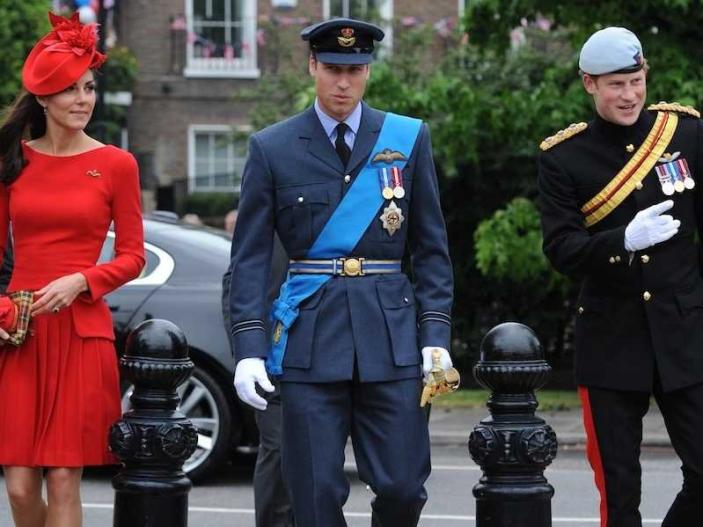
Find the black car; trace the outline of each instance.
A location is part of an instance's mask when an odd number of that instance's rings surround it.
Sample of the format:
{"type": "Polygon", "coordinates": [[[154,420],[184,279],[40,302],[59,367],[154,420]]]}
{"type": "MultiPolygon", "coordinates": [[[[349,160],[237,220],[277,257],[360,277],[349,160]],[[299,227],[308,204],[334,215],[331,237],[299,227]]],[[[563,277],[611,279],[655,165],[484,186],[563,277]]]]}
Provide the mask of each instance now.
{"type": "MultiPolygon", "coordinates": [[[[180,408],[198,429],[198,443],[196,452],[183,466],[192,480],[200,480],[224,464],[236,448],[251,452],[258,440],[252,412],[244,408],[238,401],[232,383],[235,364],[223,323],[221,307],[222,277],[229,263],[230,239],[224,231],[185,224],[177,221],[177,216],[166,213],[155,213],[144,217],[146,264],[141,276],[108,295],[107,299],[113,317],[118,353],[123,351],[127,334],[142,321],[154,318],[170,320],[184,332],[190,348],[190,355],[196,366],[192,376],[179,389],[181,400],[180,408]]],[[[101,255],[101,262],[112,258],[115,234],[110,231],[101,255]]],[[[129,408],[130,386],[124,386],[123,409],[129,408]]]]}

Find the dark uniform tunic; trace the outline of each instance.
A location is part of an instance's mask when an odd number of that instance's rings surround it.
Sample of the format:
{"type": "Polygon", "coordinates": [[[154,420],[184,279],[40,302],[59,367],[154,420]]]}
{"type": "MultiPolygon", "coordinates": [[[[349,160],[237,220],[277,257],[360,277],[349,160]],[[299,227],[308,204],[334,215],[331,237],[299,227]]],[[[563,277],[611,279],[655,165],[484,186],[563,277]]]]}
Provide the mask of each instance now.
{"type": "Polygon", "coordinates": [[[703,227],[703,178],[703,154],[702,121],[681,114],[677,129],[666,151],[686,159],[698,186],[669,197],[663,194],[656,172],[652,170],[643,180],[641,189],[633,191],[620,206],[599,222],[587,229],[580,208],[607,185],[632,157],[626,146],[638,149],[654,124],[656,112],[643,111],[638,121],[631,127],[618,126],[597,117],[585,131],[553,147],[541,155],[539,184],[545,253],[556,269],[565,274],[583,278],[575,330],[577,384],[624,390],[652,391],[656,368],[664,390],[669,391],[703,382],[703,285],[696,237],[703,227]],[[666,212],[682,222],[679,232],[671,239],[630,256],[624,246],[625,228],[637,212],[667,199],[674,199],[674,208],[666,212]]]}

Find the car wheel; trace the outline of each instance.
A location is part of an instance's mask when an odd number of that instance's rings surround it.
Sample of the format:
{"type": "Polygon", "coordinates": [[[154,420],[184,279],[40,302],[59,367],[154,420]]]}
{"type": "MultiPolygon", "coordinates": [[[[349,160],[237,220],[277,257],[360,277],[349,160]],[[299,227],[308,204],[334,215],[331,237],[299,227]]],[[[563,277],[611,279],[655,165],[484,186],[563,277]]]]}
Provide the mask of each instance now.
{"type": "MultiPolygon", "coordinates": [[[[190,420],[197,430],[198,434],[197,447],[195,453],[183,464],[183,469],[194,482],[204,479],[223,466],[230,451],[231,445],[230,438],[232,434],[232,415],[230,406],[222,388],[212,376],[202,368],[196,366],[191,376],[177,390],[181,402],[179,408],[190,420]]],[[[122,397],[122,407],[123,413],[131,408],[130,398],[134,387],[130,384],[122,397]]]]}

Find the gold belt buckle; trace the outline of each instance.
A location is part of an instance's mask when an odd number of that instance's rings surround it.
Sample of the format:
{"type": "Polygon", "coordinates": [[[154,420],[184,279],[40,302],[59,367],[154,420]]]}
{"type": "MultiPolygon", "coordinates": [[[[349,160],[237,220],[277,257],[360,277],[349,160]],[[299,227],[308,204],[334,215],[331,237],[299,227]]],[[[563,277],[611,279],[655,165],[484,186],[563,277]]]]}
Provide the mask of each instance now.
{"type": "Polygon", "coordinates": [[[362,265],[365,258],[341,258],[343,268],[341,275],[350,277],[363,276],[362,265]]]}

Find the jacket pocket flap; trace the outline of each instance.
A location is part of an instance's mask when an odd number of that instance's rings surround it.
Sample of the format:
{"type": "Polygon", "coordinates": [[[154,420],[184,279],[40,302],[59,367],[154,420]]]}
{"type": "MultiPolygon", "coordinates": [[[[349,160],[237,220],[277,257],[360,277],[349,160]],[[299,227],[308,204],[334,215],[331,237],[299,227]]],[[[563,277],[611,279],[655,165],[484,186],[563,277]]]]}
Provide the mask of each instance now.
{"type": "Polygon", "coordinates": [[[277,191],[277,201],[279,210],[296,205],[303,206],[307,204],[329,204],[329,199],[328,190],[320,185],[308,186],[301,185],[301,186],[279,189],[277,191]]]}
{"type": "Polygon", "coordinates": [[[311,296],[302,302],[299,306],[299,310],[306,310],[313,309],[317,308],[321,300],[324,295],[325,289],[325,285],[324,285],[319,289],[311,296]]]}
{"type": "Polygon", "coordinates": [[[95,302],[87,302],[78,297],[70,307],[72,311],[74,329],[77,335],[84,338],[93,337],[105,338],[111,340],[115,339],[111,315],[106,302],[102,298],[95,302]]]}
{"type": "Polygon", "coordinates": [[[611,310],[611,303],[607,299],[599,298],[581,298],[578,302],[579,313],[587,313],[592,312],[606,314],[611,310]]]}
{"type": "Polygon", "coordinates": [[[409,282],[405,279],[397,280],[381,280],[376,283],[377,292],[381,305],[385,309],[398,309],[413,306],[415,302],[413,291],[409,282]]]}
{"type": "Polygon", "coordinates": [[[703,307],[703,282],[699,282],[691,291],[675,294],[676,300],[682,313],[685,313],[697,307],[703,307]]]}

